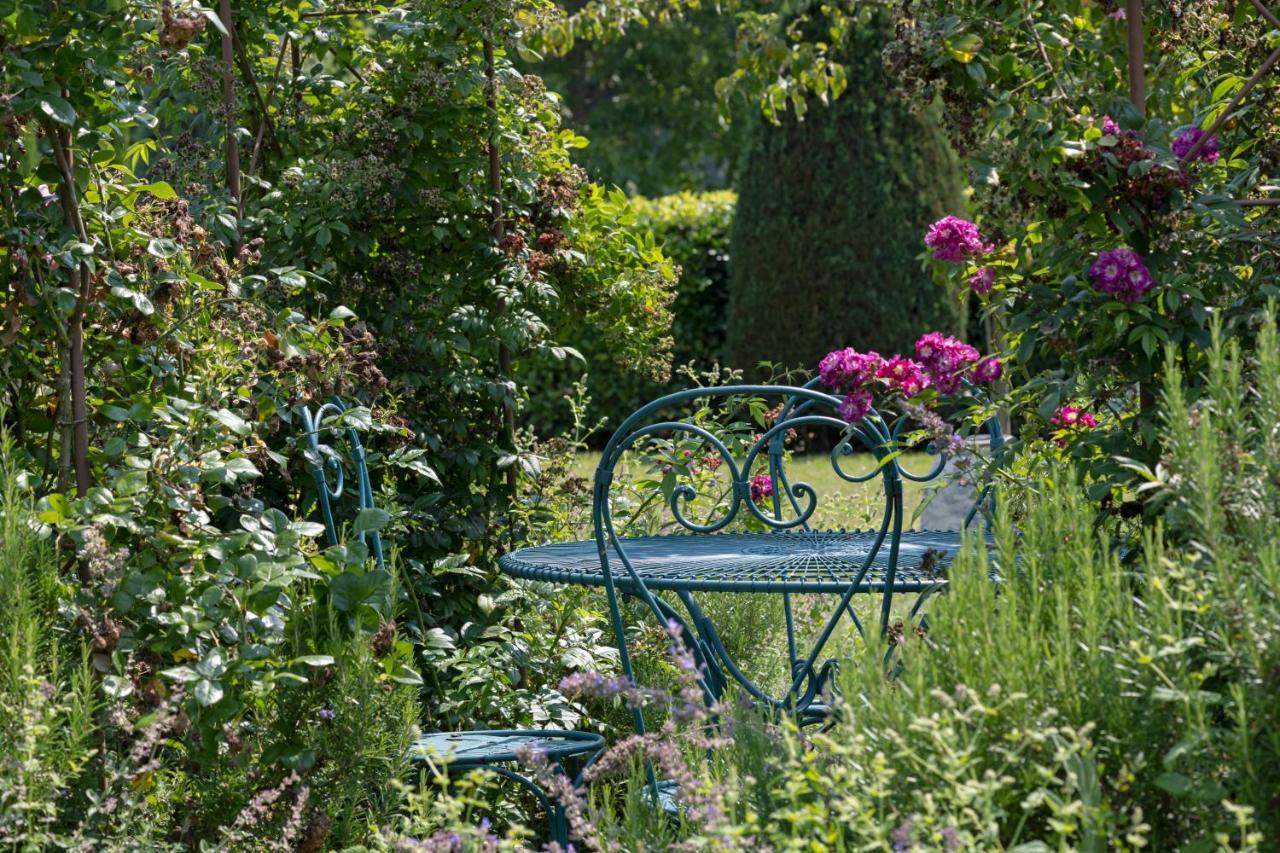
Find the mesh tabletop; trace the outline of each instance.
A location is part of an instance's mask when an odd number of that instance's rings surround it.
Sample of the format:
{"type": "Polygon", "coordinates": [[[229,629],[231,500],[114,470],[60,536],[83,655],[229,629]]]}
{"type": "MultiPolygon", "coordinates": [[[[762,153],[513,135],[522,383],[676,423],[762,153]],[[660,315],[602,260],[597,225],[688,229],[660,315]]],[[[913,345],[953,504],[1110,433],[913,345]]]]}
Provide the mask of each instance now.
{"type": "Polygon", "coordinates": [[[441,732],[424,735],[411,746],[410,757],[415,760],[429,758],[447,758],[451,767],[460,770],[484,764],[511,762],[519,759],[518,753],[528,749],[545,754],[551,760],[555,761],[572,756],[593,754],[603,748],[604,742],[601,736],[592,733],[558,730],[490,730],[486,731],[441,732]]]}
{"type": "MultiPolygon", "coordinates": [[[[779,532],[751,534],[677,535],[621,538],[620,545],[645,585],[652,590],[843,593],[857,575],[875,545],[875,531],[847,532],[779,532]]],[[[531,580],[599,586],[605,583],[595,540],[532,546],[502,556],[499,563],[503,573],[531,580]]],[[[961,533],[952,531],[911,531],[902,533],[893,589],[902,592],[920,591],[943,583],[939,570],[949,564],[961,544],[961,533]]],[[[858,589],[862,591],[884,591],[891,540],[887,535],[858,589]]],[[[617,547],[608,548],[611,573],[620,589],[635,586],[618,556],[617,547]]]]}

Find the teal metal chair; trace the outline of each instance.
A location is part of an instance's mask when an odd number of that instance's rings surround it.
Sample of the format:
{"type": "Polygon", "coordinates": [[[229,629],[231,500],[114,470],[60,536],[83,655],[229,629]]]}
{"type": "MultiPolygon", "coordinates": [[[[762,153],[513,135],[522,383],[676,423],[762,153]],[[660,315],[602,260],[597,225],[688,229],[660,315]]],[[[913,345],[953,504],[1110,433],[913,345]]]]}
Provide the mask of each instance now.
{"type": "MultiPolygon", "coordinates": [[[[709,704],[718,701],[734,683],[759,706],[795,716],[803,725],[824,720],[828,710],[823,698],[834,676],[835,659],[819,660],[840,622],[847,617],[861,634],[866,629],[852,604],[856,595],[879,595],[879,631],[888,632],[894,596],[914,594],[913,617],[930,595],[946,587],[945,568],[962,545],[960,531],[908,531],[903,502],[903,482],[931,482],[941,475],[946,463],[938,448],[928,448],[938,456],[930,470],[917,474],[903,467],[900,453],[909,424],[905,417],[888,421],[875,410],[853,425],[839,418],[840,397],[823,391],[816,380],[804,386],[745,385],[692,389],[668,395],[640,408],[619,426],[604,449],[595,475],[592,540],[534,546],[503,556],[501,568],[515,577],[604,587],[625,678],[634,676],[619,596],[633,596],[662,626],[674,622],[700,666],[700,685],[709,704]],[[717,455],[733,481],[728,505],[717,518],[698,522],[686,511],[698,494],[690,482],[675,486],[667,502],[677,532],[658,536],[620,536],[615,525],[609,490],[624,452],[653,437],[692,436],[717,455]],[[781,595],[792,680],[786,691],[774,696],[750,678],[728,652],[717,629],[694,596],[708,591],[781,595]],[[885,497],[879,526],[868,530],[816,530],[810,525],[819,499],[814,487],[788,478],[784,443],[789,429],[827,429],[837,438],[829,460],[839,478],[852,484],[881,480],[885,497]],[[734,457],[722,439],[692,420],[666,418],[663,413],[706,398],[774,399],[783,404],[772,426],[754,440],[740,460],[734,457]],[[805,650],[798,642],[794,605],[796,595],[826,595],[837,599],[816,640],[805,650]],[[759,471],[768,472],[773,498],[758,503],[752,498],[750,480],[759,471]],[[768,533],[742,533],[725,531],[739,515],[751,515],[768,533]],[[871,455],[877,464],[865,473],[846,472],[844,465],[859,450],[871,455]]],[[[981,507],[993,501],[989,488],[981,491],[965,525],[973,528],[981,507]]],[[[986,423],[993,450],[1003,443],[998,420],[986,423]]],[[[633,715],[637,733],[644,733],[644,719],[638,710],[633,715]]]]}
{"type": "MultiPolygon", "coordinates": [[[[537,782],[514,769],[530,750],[541,754],[550,765],[571,776],[575,785],[604,747],[604,740],[599,734],[562,730],[474,730],[454,732],[435,732],[421,736],[411,747],[410,758],[417,766],[438,760],[446,763],[450,770],[465,771],[484,769],[515,782],[532,794],[548,816],[550,838],[564,847],[568,845],[568,825],[562,808],[550,800],[537,782]]],[[[335,398],[314,410],[298,408],[307,443],[305,455],[316,486],[316,499],[330,547],[339,545],[334,503],[346,494],[345,461],[330,443],[321,440],[326,434],[346,439],[350,453],[350,464],[356,475],[356,511],[375,508],[364,446],[356,429],[325,423],[327,419],[340,418],[347,409],[340,399],[335,398]]],[[[357,533],[379,569],[386,570],[382,539],[377,529],[357,533]]]]}

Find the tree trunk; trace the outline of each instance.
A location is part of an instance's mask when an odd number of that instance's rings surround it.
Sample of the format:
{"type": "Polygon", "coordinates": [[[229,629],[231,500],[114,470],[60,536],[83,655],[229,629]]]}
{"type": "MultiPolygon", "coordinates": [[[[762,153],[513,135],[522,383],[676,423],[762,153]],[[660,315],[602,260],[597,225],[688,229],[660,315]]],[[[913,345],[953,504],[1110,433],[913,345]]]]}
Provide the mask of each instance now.
{"type": "MultiPolygon", "coordinates": [[[[88,458],[89,443],[86,380],[84,361],[84,326],[87,307],[92,294],[92,277],[87,267],[82,264],[68,271],[72,286],[78,296],[67,328],[67,348],[64,369],[70,371],[69,388],[71,405],[70,426],[72,458],[76,476],[77,495],[82,497],[88,490],[91,480],[88,458]]],[[[45,132],[52,145],[60,175],[59,196],[65,219],[82,243],[89,244],[90,240],[81,215],[78,202],[70,132],[47,124],[45,132]]],[[[67,431],[64,426],[63,436],[65,441],[67,431]]]]}

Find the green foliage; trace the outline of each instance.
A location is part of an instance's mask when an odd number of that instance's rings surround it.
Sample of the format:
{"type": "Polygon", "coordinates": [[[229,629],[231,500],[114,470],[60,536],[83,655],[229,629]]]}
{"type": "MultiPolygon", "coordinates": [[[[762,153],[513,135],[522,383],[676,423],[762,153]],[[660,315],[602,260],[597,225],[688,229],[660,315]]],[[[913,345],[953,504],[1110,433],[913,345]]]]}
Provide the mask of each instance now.
{"type": "Polygon", "coordinates": [[[755,127],[743,172],[738,209],[731,240],[732,272],[728,310],[728,362],[745,370],[764,360],[813,370],[824,353],[844,345],[884,351],[907,351],[923,329],[955,330],[960,321],[952,299],[932,286],[919,269],[920,236],[930,222],[963,206],[954,158],[928,115],[916,115],[895,100],[880,72],[878,55],[885,33],[883,18],[873,18],[854,38],[848,52],[850,90],[826,109],[812,108],[803,119],[788,117],[776,128],[761,122],[755,127]]]}
{"type": "MultiPolygon", "coordinates": [[[[721,0],[713,6],[721,14],[733,14],[739,23],[733,37],[735,60],[733,71],[715,82],[715,93],[725,119],[744,106],[758,106],[765,117],[775,123],[790,109],[803,117],[811,95],[824,103],[839,96],[845,88],[847,73],[840,55],[858,25],[858,16],[866,7],[858,0],[815,3],[809,0],[773,4],[766,0],[721,0]]],[[[571,51],[580,39],[606,43],[624,36],[628,31],[653,24],[672,25],[692,17],[696,20],[703,0],[587,0],[542,16],[531,34],[528,47],[563,54],[571,51]]]]}
{"type": "MultiPolygon", "coordinates": [[[[1036,498],[1016,521],[1002,499],[991,547],[974,537],[948,570],[949,590],[930,601],[928,619],[895,626],[886,638],[840,640],[840,692],[831,726],[801,735],[788,723],[762,725],[752,712],[721,710],[721,727],[697,718],[683,731],[655,718],[656,736],[617,744],[599,761],[592,790],[577,803],[579,844],[654,849],[680,842],[693,849],[737,849],[745,843],[777,849],[893,849],[1266,850],[1280,834],[1274,803],[1280,788],[1280,707],[1274,702],[1280,665],[1280,550],[1273,533],[1280,520],[1280,479],[1275,478],[1275,424],[1280,421],[1280,339],[1271,310],[1255,351],[1227,342],[1210,346],[1200,396],[1188,396],[1185,377],[1170,369],[1161,410],[1165,456],[1159,469],[1144,474],[1163,525],[1136,550],[1118,548],[1098,526],[1090,498],[1063,470],[1036,483],[1036,498]],[[636,752],[650,756],[665,778],[679,778],[685,810],[674,820],[658,819],[644,800],[648,779],[636,752]]],[[[436,803],[437,828],[472,831],[448,818],[459,806],[436,803]]],[[[649,664],[644,685],[679,680],[649,664]]],[[[782,636],[776,617],[773,626],[743,625],[757,636],[782,636]]],[[[636,637],[656,661],[661,640],[636,637]]]]}
{"type": "MultiPolygon", "coordinates": [[[[665,259],[671,263],[676,280],[670,308],[672,347],[638,361],[617,352],[617,334],[579,324],[565,334],[576,343],[583,360],[535,368],[523,378],[530,387],[561,389],[564,398],[570,395],[573,382],[585,371],[590,401],[582,416],[583,423],[617,425],[636,408],[669,391],[689,386],[687,370],[672,370],[689,364],[698,371],[715,370],[724,347],[724,305],[727,298],[729,270],[728,239],[736,202],[735,193],[722,191],[698,194],[684,193],[654,199],[634,198],[625,203],[618,197],[606,211],[622,213],[641,232],[649,233],[665,259]]],[[[565,433],[571,426],[565,401],[546,394],[529,400],[525,421],[539,435],[547,436],[565,433]]]]}
{"type": "Polygon", "coordinates": [[[57,624],[58,601],[65,591],[50,541],[40,538],[31,524],[30,491],[22,484],[12,441],[7,431],[0,431],[0,639],[0,742],[5,745],[5,760],[0,763],[0,841],[12,846],[34,849],[51,843],[56,836],[59,794],[75,785],[94,753],[95,716],[99,703],[87,657],[57,624]]]}
{"type": "MultiPolygon", "coordinates": [[[[899,37],[884,53],[892,77],[913,101],[942,97],[950,139],[968,161],[979,225],[999,246],[997,287],[983,308],[1019,367],[1013,409],[1027,422],[1023,434],[1042,433],[1057,406],[1080,405],[1100,417],[1099,429],[1082,431],[1070,441],[1073,457],[1089,461],[1091,495],[1106,507],[1126,509],[1134,481],[1131,458],[1153,467],[1160,457],[1155,391],[1163,380],[1165,345],[1175,346],[1188,383],[1198,385],[1216,317],[1226,335],[1248,341],[1257,334],[1265,303],[1279,293],[1273,208],[1235,203],[1269,193],[1278,167],[1276,76],[1265,74],[1248,94],[1243,86],[1274,49],[1274,32],[1251,3],[1206,2],[1185,13],[1157,5],[1146,8],[1145,117],[1127,99],[1127,21],[1107,14],[1108,3],[919,2],[899,20],[899,37]],[[1140,254],[1157,286],[1137,301],[1125,303],[1096,290],[1087,273],[1099,252],[1124,245],[1140,254]],[[1220,117],[1218,160],[1181,162],[1171,151],[1178,134],[1191,128],[1208,129],[1220,117]],[[1118,132],[1104,132],[1104,114],[1118,122],[1118,132]]],[[[958,265],[946,278],[965,279],[972,265],[958,265]]]]}
{"type": "Polygon", "coordinates": [[[561,94],[567,124],[592,140],[576,159],[596,181],[625,188],[629,194],[656,195],[732,185],[740,147],[737,123],[752,112],[745,103],[737,107],[732,124],[722,120],[714,89],[715,82],[733,71],[735,18],[714,7],[688,11],[682,20],[631,28],[622,38],[610,40],[579,40],[564,57],[549,56],[529,67],[544,77],[549,88],[561,94]]]}

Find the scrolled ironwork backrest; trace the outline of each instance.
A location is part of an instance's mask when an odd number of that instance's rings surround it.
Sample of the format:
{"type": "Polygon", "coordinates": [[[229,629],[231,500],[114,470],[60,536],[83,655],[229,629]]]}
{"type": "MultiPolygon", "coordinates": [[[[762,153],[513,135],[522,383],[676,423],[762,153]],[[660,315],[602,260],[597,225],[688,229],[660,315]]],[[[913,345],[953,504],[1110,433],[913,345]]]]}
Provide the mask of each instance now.
{"type": "MultiPolygon", "coordinates": [[[[307,444],[305,456],[316,485],[317,498],[329,546],[337,546],[339,542],[333,507],[333,502],[341,499],[346,490],[345,461],[332,445],[322,440],[326,433],[341,440],[344,436],[349,448],[351,465],[356,476],[358,511],[375,508],[364,446],[357,431],[353,428],[332,424],[325,424],[326,419],[338,418],[348,410],[341,400],[335,398],[320,406],[313,412],[306,406],[298,407],[307,444]]],[[[383,549],[379,531],[358,532],[358,539],[367,545],[379,569],[384,568],[383,549]]]]}
{"type": "MultiPolygon", "coordinates": [[[[853,484],[867,483],[879,476],[884,478],[887,473],[882,467],[891,467],[893,474],[902,479],[918,483],[927,483],[937,480],[945,470],[947,461],[940,449],[931,443],[926,448],[927,453],[937,458],[933,466],[925,473],[914,473],[898,463],[897,451],[904,450],[902,435],[909,422],[907,418],[898,418],[889,426],[874,409],[868,415],[869,423],[874,425],[873,435],[882,438],[886,433],[889,437],[877,454],[877,466],[862,474],[851,474],[841,465],[840,458],[851,456],[859,451],[848,434],[830,450],[832,468],[840,479],[853,484]],[[893,456],[891,460],[880,462],[885,456],[893,456]]],[[[769,473],[772,487],[772,508],[776,518],[781,518],[785,505],[796,514],[803,514],[796,496],[802,486],[809,491],[807,484],[791,484],[786,472],[786,455],[785,440],[787,431],[805,423],[803,416],[815,406],[812,400],[792,397],[784,404],[777,417],[768,442],[769,473]]],[[[963,521],[962,528],[967,529],[985,508],[988,528],[994,509],[995,498],[992,487],[988,484],[979,490],[963,521]]],[[[1004,445],[1004,435],[998,416],[992,416],[983,425],[987,431],[990,451],[994,453],[1004,445]]],[[[809,389],[817,388],[821,380],[814,379],[802,387],[809,389]]],[[[804,530],[812,530],[806,513],[802,526],[804,530]]]]}
{"type": "MultiPolygon", "coordinates": [[[[870,552],[874,555],[887,543],[890,555],[881,606],[881,631],[887,628],[894,585],[893,577],[903,525],[903,481],[929,482],[942,475],[946,460],[939,452],[937,462],[924,474],[914,474],[899,464],[906,418],[888,422],[874,409],[854,425],[838,417],[841,398],[821,390],[816,379],[804,386],[745,385],[690,389],[665,396],[638,409],[619,426],[604,449],[594,478],[593,525],[615,631],[623,648],[624,673],[630,674],[611,558],[615,556],[629,579],[626,591],[637,596],[661,622],[681,621],[672,607],[651,592],[632,563],[614,525],[610,496],[614,473],[625,452],[650,436],[681,432],[698,437],[712,447],[733,480],[729,507],[719,517],[702,524],[688,517],[683,508],[698,496],[694,486],[685,482],[675,487],[667,503],[673,516],[684,529],[700,535],[723,531],[738,515],[742,507],[772,531],[809,531],[819,496],[811,484],[790,481],[785,472],[786,432],[797,427],[834,429],[841,436],[829,455],[835,472],[844,481],[863,484],[880,476],[884,483],[885,509],[870,552]],[[773,423],[753,440],[740,463],[720,438],[701,425],[684,420],[650,420],[660,412],[701,398],[784,398],[773,423]],[[772,505],[764,510],[752,500],[749,477],[764,456],[773,488],[772,505]],[[860,450],[874,455],[877,465],[866,474],[850,474],[840,463],[860,450]]],[[[708,649],[696,650],[705,664],[719,658],[756,699],[779,706],[787,701],[807,706],[829,674],[830,662],[817,672],[816,660],[842,613],[848,612],[860,630],[861,624],[849,606],[851,596],[863,578],[872,558],[868,556],[859,574],[850,583],[811,651],[804,658],[798,657],[789,596],[784,594],[789,651],[793,668],[792,699],[780,701],[769,696],[736,669],[728,655],[708,649]]],[[[724,679],[708,664],[701,684],[709,699],[719,694],[724,679]]],[[[697,605],[686,591],[679,595],[695,620],[699,619],[697,605]]],[[[988,423],[993,449],[1002,441],[997,422],[988,423]]],[[[984,489],[966,520],[966,527],[989,494],[984,489]]]]}
{"type": "MultiPolygon", "coordinates": [[[[856,485],[882,478],[888,491],[895,481],[931,482],[941,477],[947,460],[932,445],[927,450],[938,459],[925,473],[914,473],[900,464],[898,451],[902,449],[906,417],[888,423],[874,408],[860,422],[850,425],[837,415],[841,399],[820,389],[815,379],[804,386],[727,386],[691,389],[667,395],[640,408],[617,428],[602,454],[594,477],[607,491],[596,500],[602,512],[596,533],[611,534],[612,514],[606,494],[624,453],[646,438],[666,433],[683,432],[697,437],[709,444],[729,472],[732,482],[729,507],[712,521],[698,522],[689,517],[684,508],[699,495],[691,483],[676,485],[667,502],[673,519],[691,533],[714,533],[729,527],[743,508],[771,530],[812,530],[811,521],[818,504],[818,493],[811,484],[791,480],[786,471],[785,437],[789,431],[798,427],[819,427],[835,430],[841,437],[830,452],[831,467],[841,480],[856,485]],[[684,420],[662,420],[647,424],[649,417],[673,406],[708,397],[752,397],[784,398],[778,414],[766,431],[756,437],[740,462],[721,438],[703,426],[684,420]],[[763,458],[772,486],[772,499],[763,508],[751,499],[750,477],[763,458]],[[861,452],[873,454],[877,464],[865,473],[850,473],[841,461],[861,452]]],[[[998,449],[1003,440],[997,419],[987,422],[992,450],[998,449]]],[[[965,526],[971,523],[984,503],[989,503],[989,489],[984,489],[965,519],[965,526]]]]}

